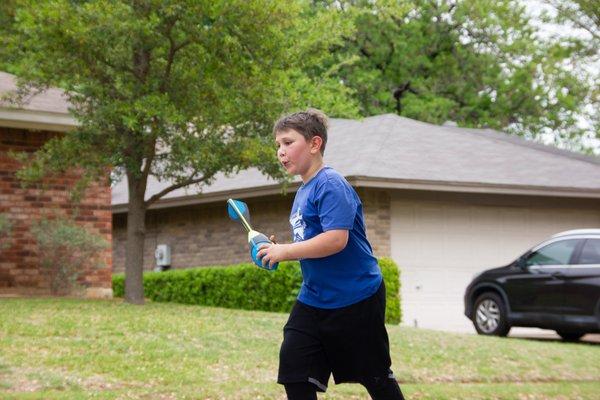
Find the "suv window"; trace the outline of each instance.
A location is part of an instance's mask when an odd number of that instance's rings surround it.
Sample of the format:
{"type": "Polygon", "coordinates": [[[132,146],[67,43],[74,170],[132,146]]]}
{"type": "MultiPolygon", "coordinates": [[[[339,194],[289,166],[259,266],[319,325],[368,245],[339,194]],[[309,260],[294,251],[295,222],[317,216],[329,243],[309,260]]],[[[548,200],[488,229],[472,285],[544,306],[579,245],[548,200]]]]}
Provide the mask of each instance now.
{"type": "Polygon", "coordinates": [[[600,264],[600,239],[588,239],[583,247],[577,264],[600,264]]]}
{"type": "Polygon", "coordinates": [[[568,264],[575,248],[580,240],[576,239],[570,239],[554,242],[541,248],[527,257],[525,264],[526,266],[539,265],[564,265],[568,264]]]}

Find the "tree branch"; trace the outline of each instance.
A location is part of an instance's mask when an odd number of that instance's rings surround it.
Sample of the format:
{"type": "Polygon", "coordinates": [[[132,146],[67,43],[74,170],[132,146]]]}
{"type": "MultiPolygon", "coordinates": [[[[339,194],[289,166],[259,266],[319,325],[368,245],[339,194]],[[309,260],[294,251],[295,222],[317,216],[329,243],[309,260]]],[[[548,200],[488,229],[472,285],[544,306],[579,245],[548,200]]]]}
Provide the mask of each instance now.
{"type": "Polygon", "coordinates": [[[201,183],[209,179],[213,175],[202,175],[204,176],[194,179],[189,179],[183,182],[176,184],[170,186],[155,194],[145,201],[145,206],[148,207],[155,202],[165,195],[171,192],[180,188],[194,184],[201,183]]]}
{"type": "Polygon", "coordinates": [[[152,52],[151,49],[141,47],[133,50],[133,64],[134,66],[133,70],[134,76],[136,76],[141,83],[144,84],[148,75],[150,71],[151,64],[150,64],[152,52]]]}
{"type": "Polygon", "coordinates": [[[178,19],[174,19],[167,25],[166,35],[170,45],[167,60],[167,64],[165,68],[165,72],[163,76],[163,79],[160,86],[160,92],[165,92],[166,84],[169,78],[176,51],[175,46],[174,40],[171,35],[172,30],[174,26],[178,19]]]}
{"type": "Polygon", "coordinates": [[[596,31],[593,26],[594,22],[598,25],[599,21],[598,20],[594,21],[595,15],[586,15],[585,11],[582,9],[581,4],[578,4],[578,10],[571,9],[565,6],[559,1],[546,0],[546,3],[552,6],[558,11],[559,15],[563,15],[567,19],[573,23],[580,28],[585,30],[591,34],[596,40],[600,40],[600,35],[596,31]],[[592,21],[587,21],[591,23],[588,25],[582,21],[589,17],[592,21]]]}
{"type": "Polygon", "coordinates": [[[150,151],[149,152],[150,154],[146,157],[145,158],[145,163],[142,171],[142,175],[143,179],[147,179],[148,176],[151,169],[151,166],[154,160],[156,153],[156,138],[153,139],[148,145],[149,149],[151,147],[150,151]]]}
{"type": "Polygon", "coordinates": [[[160,86],[160,91],[165,92],[168,81],[170,76],[176,53],[184,47],[194,42],[191,40],[187,40],[183,42],[178,45],[177,46],[171,36],[169,31],[168,37],[170,45],[169,51],[167,59],[167,64],[165,68],[165,71],[162,82],[160,86]]]}
{"type": "Polygon", "coordinates": [[[585,30],[593,36],[596,40],[600,40],[600,34],[599,36],[597,32],[595,32],[593,28],[583,23],[581,20],[570,14],[567,14],[567,18],[573,23],[581,28],[585,30]]]}

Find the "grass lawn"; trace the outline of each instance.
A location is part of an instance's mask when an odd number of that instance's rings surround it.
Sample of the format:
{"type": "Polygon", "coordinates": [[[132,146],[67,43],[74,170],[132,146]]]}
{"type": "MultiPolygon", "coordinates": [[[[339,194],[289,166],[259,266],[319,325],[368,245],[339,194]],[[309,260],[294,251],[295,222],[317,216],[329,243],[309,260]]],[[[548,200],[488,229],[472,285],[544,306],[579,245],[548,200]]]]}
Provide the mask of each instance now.
{"type": "MultiPolygon", "coordinates": [[[[0,399],[284,399],[283,389],[275,383],[282,327],[287,319],[285,314],[243,311],[162,303],[148,303],[142,307],[125,304],[121,300],[89,301],[66,299],[0,299],[0,399]]],[[[408,399],[600,399],[600,345],[574,344],[516,339],[505,339],[443,333],[389,325],[394,370],[408,399]]],[[[330,390],[320,399],[368,399],[366,391],[357,385],[335,386],[330,380],[330,390]]]]}

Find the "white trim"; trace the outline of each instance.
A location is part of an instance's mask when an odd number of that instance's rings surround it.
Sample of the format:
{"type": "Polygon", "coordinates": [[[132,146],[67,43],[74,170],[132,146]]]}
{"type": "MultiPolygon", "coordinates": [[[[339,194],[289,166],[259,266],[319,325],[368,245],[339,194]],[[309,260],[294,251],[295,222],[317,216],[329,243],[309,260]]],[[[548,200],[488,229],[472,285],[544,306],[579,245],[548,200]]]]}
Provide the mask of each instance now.
{"type": "Polygon", "coordinates": [[[576,269],[600,269],[600,264],[566,264],[562,265],[533,265],[526,268],[537,271],[542,271],[546,269],[565,269],[569,270],[576,269]]]}
{"type": "MultiPolygon", "coordinates": [[[[281,194],[282,190],[280,186],[271,186],[262,188],[242,189],[226,191],[174,198],[165,198],[154,203],[147,209],[151,210],[184,206],[210,203],[222,201],[226,201],[230,198],[243,199],[281,194]]],[[[112,214],[125,213],[128,211],[128,203],[120,203],[112,206],[112,214]]],[[[298,188],[301,183],[291,183],[287,189],[287,193],[294,193],[298,188]]]]}
{"type": "Polygon", "coordinates": [[[569,264],[568,268],[571,269],[596,269],[600,270],[600,264],[569,264]]]}
{"type": "Polygon", "coordinates": [[[0,126],[4,127],[51,131],[65,132],[73,129],[78,126],[77,122],[70,114],[66,113],[27,110],[4,108],[0,108],[0,126]]]}
{"type": "MultiPolygon", "coordinates": [[[[361,177],[350,177],[346,178],[352,186],[356,187],[388,189],[404,189],[413,190],[471,193],[498,194],[523,195],[537,196],[575,198],[600,198],[600,190],[591,190],[587,191],[578,189],[543,187],[526,187],[477,183],[465,183],[425,181],[398,180],[361,177]]],[[[225,201],[230,198],[251,198],[282,193],[281,185],[277,185],[232,190],[174,198],[165,198],[152,204],[148,209],[157,209],[209,203],[220,201],[225,201]]],[[[127,203],[121,203],[112,206],[112,213],[125,213],[128,209],[127,203]]],[[[296,192],[301,182],[290,183],[287,189],[289,193],[296,192]]]]}
{"type": "Polygon", "coordinates": [[[600,198],[600,190],[596,189],[565,188],[545,187],[525,186],[494,184],[463,182],[426,181],[410,180],[402,180],[379,178],[357,177],[349,177],[348,180],[353,186],[360,187],[366,187],[390,189],[405,189],[431,191],[462,192],[469,193],[504,194],[542,196],[554,197],[585,198],[600,198]]]}

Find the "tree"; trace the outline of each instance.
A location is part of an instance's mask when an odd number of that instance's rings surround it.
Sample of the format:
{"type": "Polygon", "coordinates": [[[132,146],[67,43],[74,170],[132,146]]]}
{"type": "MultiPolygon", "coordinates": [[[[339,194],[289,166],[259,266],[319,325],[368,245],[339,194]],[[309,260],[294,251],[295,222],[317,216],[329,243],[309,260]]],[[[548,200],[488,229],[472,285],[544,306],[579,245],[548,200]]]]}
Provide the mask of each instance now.
{"type": "Polygon", "coordinates": [[[14,33],[14,21],[18,0],[5,0],[0,3],[0,70],[2,71],[15,72],[10,63],[11,55],[15,53],[15,49],[13,46],[13,42],[9,40],[10,35],[14,33]]]}
{"type": "MultiPolygon", "coordinates": [[[[587,106],[582,112],[582,117],[590,126],[588,136],[600,143],[600,18],[600,8],[596,0],[545,0],[544,2],[553,8],[556,12],[543,14],[542,18],[544,22],[566,27],[556,35],[556,40],[566,40],[577,44],[578,52],[570,59],[574,70],[587,72],[589,85],[591,89],[587,106]]],[[[600,146],[596,146],[596,152],[600,151],[600,146]]]]}
{"type": "Polygon", "coordinates": [[[545,0],[545,2],[555,8],[557,12],[556,16],[549,21],[555,21],[561,23],[570,22],[574,28],[579,28],[584,30],[592,37],[589,42],[591,53],[598,56],[600,41],[600,9],[596,0],[545,0]],[[591,46],[595,47],[592,50],[591,46]]]}
{"type": "Polygon", "coordinates": [[[324,63],[329,58],[328,47],[340,42],[340,35],[350,29],[335,12],[317,13],[311,22],[301,16],[310,10],[302,1],[188,0],[54,0],[30,3],[26,0],[18,4],[9,41],[18,51],[12,55],[11,65],[18,71],[21,84],[42,88],[55,85],[65,89],[80,127],[45,144],[19,175],[26,180],[37,180],[50,171],[62,171],[75,167],[82,171],[83,183],[106,173],[107,165],[113,169],[115,179],[126,178],[129,192],[126,255],[126,302],[143,303],[142,271],[145,218],[147,208],[172,190],[191,185],[210,185],[218,172],[232,174],[249,167],[256,167],[269,176],[281,178],[283,173],[276,162],[271,130],[273,120],[283,111],[310,103],[334,115],[355,116],[355,106],[348,99],[348,90],[328,75],[310,75],[301,70],[304,65],[324,63]],[[165,183],[165,188],[152,196],[145,196],[150,175],[165,183]]]}
{"type": "Polygon", "coordinates": [[[540,37],[521,1],[511,0],[421,0],[386,1],[351,0],[338,2],[318,2],[319,6],[339,7],[355,21],[356,29],[335,52],[346,57],[355,56],[355,62],[345,64],[338,70],[340,79],[356,93],[362,116],[393,112],[406,117],[438,124],[450,120],[467,127],[490,127],[533,138],[552,132],[559,139],[575,142],[583,133],[576,123],[580,112],[590,101],[590,85],[584,72],[571,69],[569,62],[579,51],[580,43],[540,37]]]}

